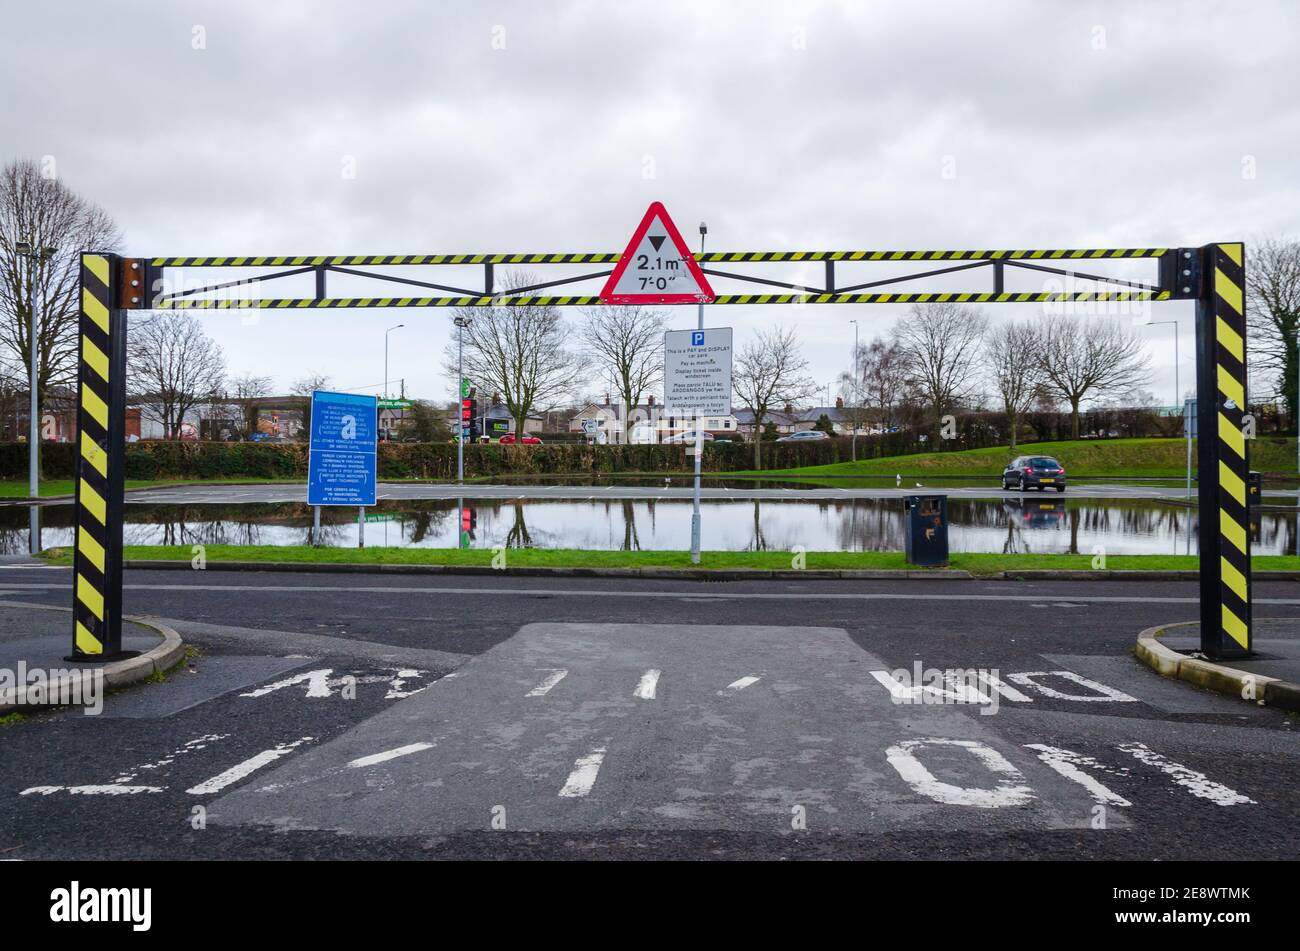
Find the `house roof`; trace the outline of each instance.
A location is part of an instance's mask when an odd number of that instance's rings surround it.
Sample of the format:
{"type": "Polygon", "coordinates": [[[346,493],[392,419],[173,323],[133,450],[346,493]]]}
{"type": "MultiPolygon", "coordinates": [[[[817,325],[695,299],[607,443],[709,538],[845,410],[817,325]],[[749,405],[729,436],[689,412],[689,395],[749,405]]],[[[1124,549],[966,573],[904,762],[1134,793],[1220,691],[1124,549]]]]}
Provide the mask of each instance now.
{"type": "Polygon", "coordinates": [[[848,420],[848,416],[843,407],[833,406],[816,406],[799,412],[797,417],[799,422],[816,422],[824,414],[833,422],[843,422],[848,420]]]}
{"type": "MultiPolygon", "coordinates": [[[[800,413],[797,409],[794,413],[787,413],[783,410],[769,410],[764,416],[764,423],[773,422],[779,425],[791,425],[801,419],[800,413]]],[[[733,408],[733,414],[740,425],[754,425],[754,414],[752,409],[746,408],[733,408]]]]}

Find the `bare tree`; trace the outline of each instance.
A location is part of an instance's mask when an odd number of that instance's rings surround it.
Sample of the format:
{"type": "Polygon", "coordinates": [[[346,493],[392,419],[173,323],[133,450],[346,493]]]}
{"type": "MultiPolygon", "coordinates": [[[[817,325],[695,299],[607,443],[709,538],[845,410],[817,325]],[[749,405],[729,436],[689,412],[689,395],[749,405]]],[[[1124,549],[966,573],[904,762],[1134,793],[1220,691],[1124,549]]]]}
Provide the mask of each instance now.
{"type": "Polygon", "coordinates": [[[609,380],[623,407],[623,440],[627,440],[628,417],[646,393],[661,383],[663,370],[662,344],[666,313],[636,306],[604,306],[584,311],[585,322],[584,333],[587,352],[592,361],[609,380]]]}
{"type": "Polygon", "coordinates": [[[270,377],[246,373],[231,378],[227,387],[227,396],[235,401],[238,407],[238,416],[229,420],[229,425],[238,439],[245,440],[257,431],[258,411],[253,401],[271,394],[273,383],[270,377]]]}
{"type": "Polygon", "coordinates": [[[309,400],[314,392],[320,390],[329,390],[332,385],[332,377],[315,371],[309,371],[308,375],[294,382],[290,389],[291,394],[305,397],[309,400]]]}
{"type": "Polygon", "coordinates": [[[1300,352],[1297,342],[1300,331],[1300,241],[1271,237],[1252,247],[1246,269],[1247,315],[1252,336],[1263,365],[1281,374],[1280,390],[1287,404],[1292,420],[1296,419],[1300,403],[1297,392],[1297,377],[1300,373],[1300,352]]]}
{"type": "Polygon", "coordinates": [[[128,336],[128,380],[134,399],[140,402],[142,417],[153,419],[162,425],[167,438],[178,439],[186,416],[195,406],[213,401],[220,394],[226,375],[222,349],[205,334],[200,322],[191,315],[179,312],[162,311],[149,313],[139,322],[132,321],[128,336]]]}
{"type": "Polygon", "coordinates": [[[1080,405],[1097,391],[1130,390],[1145,383],[1149,376],[1142,339],[1115,320],[1056,317],[1047,319],[1045,328],[1038,332],[1036,349],[1046,391],[1070,405],[1072,438],[1079,438],[1080,405]]]}
{"type": "Polygon", "coordinates": [[[994,327],[987,336],[984,351],[984,361],[989,375],[1001,399],[1010,430],[1010,448],[1014,453],[1017,443],[1019,419],[1034,406],[1040,395],[1044,381],[1038,350],[1038,327],[1030,322],[1007,322],[994,327]]]}
{"type": "Polygon", "coordinates": [[[37,338],[37,405],[44,406],[44,393],[52,386],[72,384],[76,376],[78,342],[80,255],[83,250],[114,251],[121,245],[121,234],[111,219],[100,207],[76,194],[53,175],[52,170],[30,160],[17,160],[0,169],[0,360],[25,381],[30,379],[31,321],[29,301],[34,295],[39,323],[37,338]],[[17,246],[22,241],[36,248],[56,248],[53,256],[36,262],[18,253],[17,246]]]}
{"type": "Polygon", "coordinates": [[[333,386],[332,377],[314,370],[309,370],[307,375],[293,382],[290,387],[290,394],[301,399],[292,402],[298,406],[296,410],[291,409],[285,416],[285,420],[296,418],[299,433],[310,429],[311,407],[313,394],[317,391],[330,391],[333,386]]]}
{"type": "Polygon", "coordinates": [[[905,359],[897,344],[878,338],[863,346],[860,353],[860,361],[862,384],[866,402],[875,415],[880,428],[888,430],[894,423],[894,414],[905,393],[907,385],[907,369],[905,359]]]}
{"type": "MultiPolygon", "coordinates": [[[[535,408],[551,406],[570,396],[585,383],[588,359],[572,347],[571,330],[562,320],[558,309],[553,307],[525,306],[516,307],[486,306],[456,309],[452,314],[469,322],[464,328],[464,374],[484,390],[498,393],[515,421],[515,431],[523,436],[527,418],[535,408]]],[[[456,379],[457,341],[454,336],[446,350],[444,368],[450,378],[456,379]]],[[[506,291],[536,282],[531,275],[515,274],[506,281],[506,291]]]]}
{"type": "Polygon", "coordinates": [[[976,308],[953,303],[912,305],[907,316],[895,323],[893,336],[909,382],[930,410],[936,427],[942,417],[972,395],[976,387],[980,358],[980,345],[987,327],[987,318],[976,308]]]}
{"type": "Polygon", "coordinates": [[[807,361],[802,357],[794,329],[783,328],[778,325],[767,331],[761,331],[736,354],[733,365],[733,391],[743,405],[754,414],[754,466],[761,469],[761,449],[763,421],[772,407],[796,404],[811,397],[817,390],[817,384],[806,375],[807,361]]]}

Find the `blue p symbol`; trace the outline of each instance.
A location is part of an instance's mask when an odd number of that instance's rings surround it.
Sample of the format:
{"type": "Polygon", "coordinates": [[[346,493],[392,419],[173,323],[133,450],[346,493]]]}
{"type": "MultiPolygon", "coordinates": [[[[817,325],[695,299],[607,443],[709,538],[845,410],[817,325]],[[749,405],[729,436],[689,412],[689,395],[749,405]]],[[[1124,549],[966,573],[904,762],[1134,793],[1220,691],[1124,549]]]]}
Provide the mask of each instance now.
{"type": "Polygon", "coordinates": [[[700,331],[692,332],[692,346],[703,345],[704,343],[704,332],[700,331]]]}

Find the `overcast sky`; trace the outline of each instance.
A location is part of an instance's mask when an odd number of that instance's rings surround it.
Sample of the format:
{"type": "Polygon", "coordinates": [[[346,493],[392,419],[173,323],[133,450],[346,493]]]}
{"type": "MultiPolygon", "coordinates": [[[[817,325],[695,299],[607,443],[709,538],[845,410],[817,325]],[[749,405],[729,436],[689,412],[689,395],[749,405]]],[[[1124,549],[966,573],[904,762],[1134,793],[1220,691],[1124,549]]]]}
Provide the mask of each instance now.
{"type": "MultiPolygon", "coordinates": [[[[127,254],[300,254],[510,251],[621,251],[650,200],[661,200],[693,244],[700,219],[709,222],[708,250],[1183,246],[1300,231],[1300,3],[984,3],[528,2],[148,2],[101,4],[4,2],[0,160],[52,157],[61,180],[109,210],[125,233],[127,254]]],[[[311,370],[330,375],[337,386],[374,392],[383,377],[383,329],[394,324],[390,377],[406,377],[408,394],[443,400],[450,389],[441,371],[451,312],[406,310],[204,315],[232,370],[270,375],[281,389],[311,370]]],[[[863,337],[885,333],[902,308],[879,306],[713,308],[708,324],[736,327],[738,345],[767,323],[796,322],[815,378],[826,385],[846,366],[856,318],[863,337]]],[[[1172,328],[1150,328],[1153,391],[1163,403],[1174,399],[1172,328]]],[[[1184,390],[1192,379],[1192,303],[1155,304],[1151,317],[1181,324],[1184,390]]],[[[694,307],[677,307],[673,325],[694,326],[694,307]]],[[[474,275],[444,270],[429,278],[455,284],[474,275]]],[[[814,281],[822,275],[785,269],[771,276],[814,281]]]]}

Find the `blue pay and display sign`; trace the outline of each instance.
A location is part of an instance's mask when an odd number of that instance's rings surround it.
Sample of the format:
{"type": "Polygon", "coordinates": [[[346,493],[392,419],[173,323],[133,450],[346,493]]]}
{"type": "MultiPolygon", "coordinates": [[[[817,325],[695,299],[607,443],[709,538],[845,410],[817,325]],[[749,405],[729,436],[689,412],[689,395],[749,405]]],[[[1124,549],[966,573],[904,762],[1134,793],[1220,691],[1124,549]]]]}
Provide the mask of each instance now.
{"type": "Polygon", "coordinates": [[[377,416],[377,398],[368,396],[317,391],[312,395],[309,454],[308,503],[312,505],[338,505],[367,506],[376,504],[377,416]]]}

